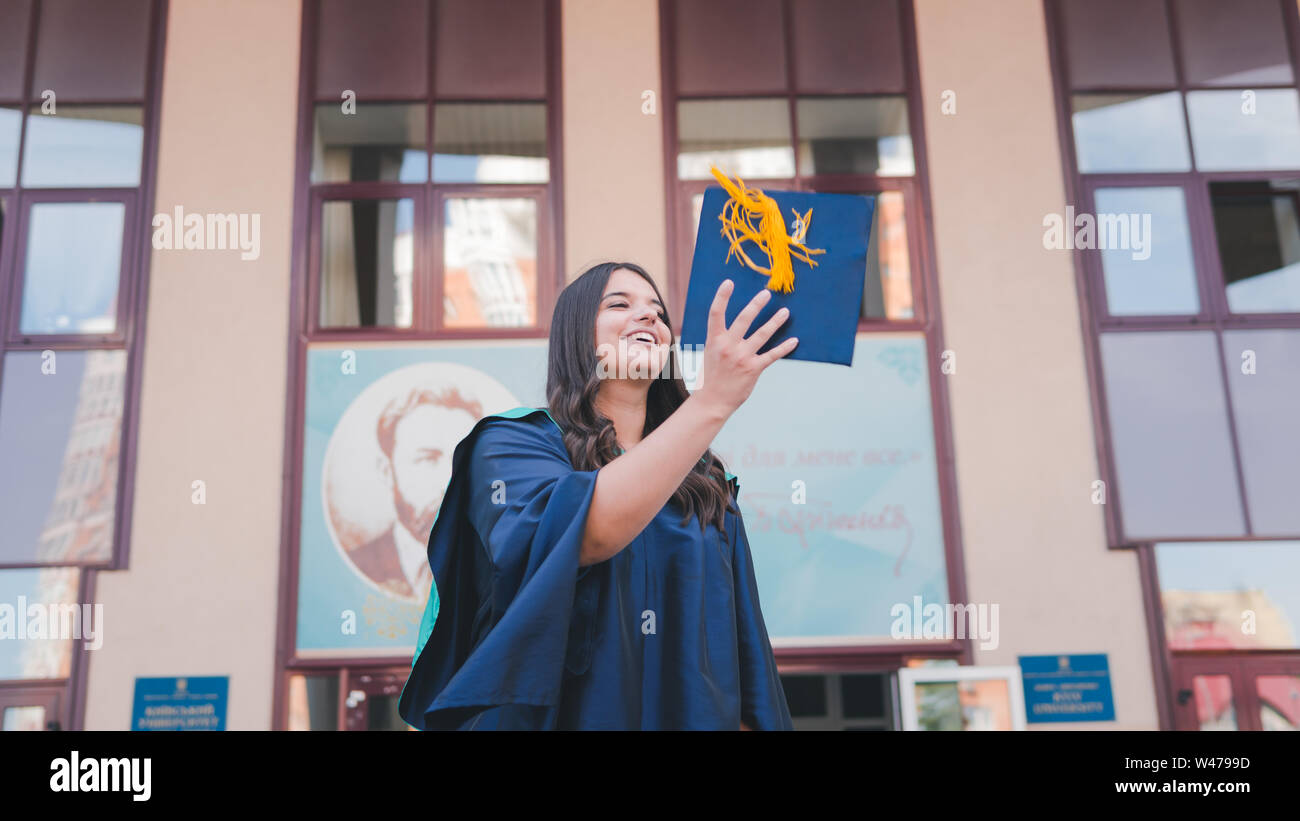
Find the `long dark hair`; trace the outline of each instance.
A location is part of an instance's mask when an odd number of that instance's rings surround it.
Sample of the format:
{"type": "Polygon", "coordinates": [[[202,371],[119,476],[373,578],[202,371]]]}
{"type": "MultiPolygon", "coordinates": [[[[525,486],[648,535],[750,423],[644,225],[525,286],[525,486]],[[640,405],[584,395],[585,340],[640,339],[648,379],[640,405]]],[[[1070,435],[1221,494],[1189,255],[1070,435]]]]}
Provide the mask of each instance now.
{"type": "MultiPolygon", "coordinates": [[[[564,442],[576,470],[595,470],[614,460],[620,454],[614,424],[596,409],[594,401],[601,383],[595,339],[595,321],[611,272],[622,268],[637,274],[649,282],[662,303],[663,299],[652,277],[641,266],[624,262],[606,262],[591,266],[559,293],[550,327],[548,376],[546,390],[550,413],[563,430],[564,442]]],[[[723,530],[727,509],[734,509],[721,460],[709,449],[677,488],[670,500],[683,513],[682,526],[696,514],[702,531],[710,521],[723,530]]],[[[670,347],[663,375],[654,378],[648,390],[645,424],[642,436],[647,436],[671,415],[690,395],[681,376],[675,351],[670,347]]],[[[670,346],[674,338],[671,324],[668,320],[670,346]]]]}

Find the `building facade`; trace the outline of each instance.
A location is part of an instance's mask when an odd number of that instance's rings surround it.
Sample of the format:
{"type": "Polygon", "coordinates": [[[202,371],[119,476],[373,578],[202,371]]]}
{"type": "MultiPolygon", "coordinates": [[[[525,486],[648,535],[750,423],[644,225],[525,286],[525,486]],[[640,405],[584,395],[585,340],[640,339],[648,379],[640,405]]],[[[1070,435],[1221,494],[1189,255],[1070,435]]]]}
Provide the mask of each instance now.
{"type": "Polygon", "coordinates": [[[0,520],[0,702],[5,728],[131,728],[137,678],[226,677],[228,729],[404,729],[395,711],[431,582],[422,555],[456,443],[483,414],[544,403],[546,332],[557,292],[594,262],[632,260],[653,273],[679,329],[703,194],[715,164],[752,185],[876,197],[854,366],[777,362],[714,445],[738,479],[764,610],[798,729],[998,728],[1071,729],[1296,729],[1300,724],[1300,178],[1300,14],[1292,0],[993,0],[103,0],[0,0],[0,520]],[[85,605],[52,614],[40,638],[32,616],[45,605],[85,605]],[[1071,666],[1089,689],[1071,712],[1071,666]]]}

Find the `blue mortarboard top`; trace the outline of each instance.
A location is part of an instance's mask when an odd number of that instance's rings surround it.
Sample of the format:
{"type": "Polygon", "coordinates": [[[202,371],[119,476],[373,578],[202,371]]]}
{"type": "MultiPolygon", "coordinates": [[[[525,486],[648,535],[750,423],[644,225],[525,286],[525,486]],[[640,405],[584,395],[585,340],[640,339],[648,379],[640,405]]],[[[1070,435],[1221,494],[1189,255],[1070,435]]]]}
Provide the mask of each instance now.
{"type": "MultiPolygon", "coordinates": [[[[803,228],[802,246],[810,251],[824,248],[824,253],[806,253],[815,266],[792,254],[793,292],[775,290],[750,327],[751,334],[782,306],[790,310],[790,318],[759,351],[763,353],[792,336],[800,338],[797,346],[786,358],[851,365],[863,294],[868,244],[875,203],[875,196],[763,190],[778,206],[785,222],[785,237],[796,239],[803,228]],[[801,219],[812,210],[805,227],[801,219]]],[[[721,187],[709,187],[704,194],[681,331],[681,345],[705,345],[709,310],[719,285],[728,277],[735,284],[725,312],[728,326],[758,292],[769,285],[769,275],[753,270],[735,252],[728,258],[733,241],[725,235],[722,214],[732,195],[721,187]]],[[[773,268],[770,256],[754,241],[744,240],[740,247],[752,262],[763,268],[773,268]]],[[[748,227],[757,229],[761,218],[754,212],[748,213],[748,227]]],[[[745,219],[745,208],[731,207],[729,215],[745,219]]]]}

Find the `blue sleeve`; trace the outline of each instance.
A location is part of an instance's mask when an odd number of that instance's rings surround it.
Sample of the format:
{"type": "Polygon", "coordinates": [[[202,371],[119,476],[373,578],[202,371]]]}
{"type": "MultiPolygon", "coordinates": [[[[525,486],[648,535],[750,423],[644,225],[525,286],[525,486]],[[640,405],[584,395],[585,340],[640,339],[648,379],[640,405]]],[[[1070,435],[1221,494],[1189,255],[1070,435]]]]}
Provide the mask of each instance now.
{"type": "Polygon", "coordinates": [[[536,717],[536,723],[549,722],[558,703],[569,648],[578,653],[589,648],[590,637],[583,634],[590,620],[575,616],[574,603],[578,580],[586,575],[578,566],[583,533],[598,471],[574,471],[561,442],[526,420],[491,418],[483,420],[457,448],[451,481],[430,539],[429,554],[441,605],[427,643],[419,649],[399,706],[404,719],[419,730],[459,727],[488,708],[505,708],[511,715],[536,717]]]}
{"type": "Polygon", "coordinates": [[[738,514],[734,516],[735,536],[732,567],[735,593],[741,693],[741,716],[745,724],[753,730],[793,730],[793,725],[771,644],[762,615],[752,557],[742,516],[738,514]]]}

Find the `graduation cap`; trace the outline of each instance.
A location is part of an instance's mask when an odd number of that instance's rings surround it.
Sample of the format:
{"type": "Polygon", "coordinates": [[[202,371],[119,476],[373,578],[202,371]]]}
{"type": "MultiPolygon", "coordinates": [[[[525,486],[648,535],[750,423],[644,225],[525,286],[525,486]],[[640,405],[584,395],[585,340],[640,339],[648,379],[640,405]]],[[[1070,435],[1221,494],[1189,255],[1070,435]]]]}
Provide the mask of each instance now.
{"type": "Polygon", "coordinates": [[[724,316],[728,327],[760,289],[767,288],[773,295],[749,327],[752,334],[783,306],[789,309],[789,319],[760,350],[762,354],[794,335],[800,342],[786,358],[851,365],[866,273],[867,249],[875,203],[875,196],[761,190],[746,186],[739,178],[734,182],[716,167],[711,170],[722,186],[705,189],[681,332],[682,346],[705,345],[709,310],[719,285],[728,278],[735,284],[724,316]]]}

